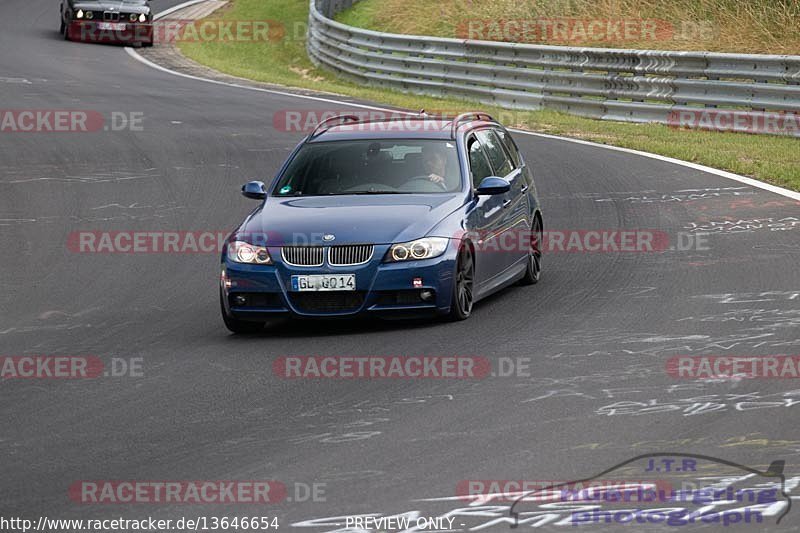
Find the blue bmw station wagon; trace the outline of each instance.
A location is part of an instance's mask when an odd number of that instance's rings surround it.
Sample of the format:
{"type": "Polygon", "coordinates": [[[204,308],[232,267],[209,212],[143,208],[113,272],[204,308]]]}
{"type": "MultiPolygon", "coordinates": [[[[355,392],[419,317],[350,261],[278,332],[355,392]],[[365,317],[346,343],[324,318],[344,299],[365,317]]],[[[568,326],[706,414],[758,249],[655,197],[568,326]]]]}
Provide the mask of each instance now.
{"type": "Polygon", "coordinates": [[[269,187],[257,180],[243,185],[242,194],[261,203],[228,238],[222,253],[220,295],[222,315],[227,328],[236,333],[258,332],[269,318],[284,315],[299,317],[330,317],[372,314],[387,317],[443,316],[455,321],[469,318],[476,301],[513,283],[535,284],[541,276],[542,216],[531,171],[508,131],[488,114],[473,111],[448,120],[421,115],[397,120],[362,120],[354,116],[339,116],[322,122],[295,148],[269,187]]]}

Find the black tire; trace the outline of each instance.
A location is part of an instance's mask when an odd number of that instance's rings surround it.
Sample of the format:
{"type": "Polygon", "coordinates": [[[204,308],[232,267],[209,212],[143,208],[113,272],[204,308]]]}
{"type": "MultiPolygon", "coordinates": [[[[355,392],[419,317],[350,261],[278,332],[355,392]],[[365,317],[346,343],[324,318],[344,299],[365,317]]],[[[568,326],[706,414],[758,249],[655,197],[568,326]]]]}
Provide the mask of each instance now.
{"type": "Polygon", "coordinates": [[[70,29],[70,25],[63,22],[62,23],[63,27],[64,26],[63,34],[66,41],[71,41],[70,29]]]}
{"type": "Polygon", "coordinates": [[[527,264],[525,273],[523,277],[520,281],[520,285],[530,285],[538,283],[541,277],[541,269],[543,234],[541,219],[536,215],[531,232],[531,244],[528,256],[527,264]]]}
{"type": "Polygon", "coordinates": [[[450,310],[447,318],[452,321],[459,321],[467,319],[471,314],[474,302],[474,262],[471,248],[465,244],[459,249],[453,286],[453,292],[450,310]]]}
{"type": "Polygon", "coordinates": [[[220,309],[224,323],[228,330],[236,334],[241,334],[256,333],[263,330],[265,323],[239,320],[235,318],[228,316],[224,306],[222,293],[220,291],[220,309]]]}
{"type": "Polygon", "coordinates": [[[66,29],[66,25],[63,19],[61,21],[59,33],[62,35],[65,33],[66,29]]]}
{"type": "Polygon", "coordinates": [[[142,42],[141,45],[144,49],[145,48],[153,47],[154,42],[142,42]]]}

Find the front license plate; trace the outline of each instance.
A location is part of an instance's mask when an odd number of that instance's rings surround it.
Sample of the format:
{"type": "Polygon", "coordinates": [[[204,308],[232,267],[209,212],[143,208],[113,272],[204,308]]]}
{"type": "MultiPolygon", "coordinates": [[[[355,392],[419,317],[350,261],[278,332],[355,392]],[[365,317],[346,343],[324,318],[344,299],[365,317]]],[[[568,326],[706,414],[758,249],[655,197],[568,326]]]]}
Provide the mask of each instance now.
{"type": "Polygon", "coordinates": [[[356,291],[355,274],[339,274],[337,275],[296,275],[291,277],[292,291],[356,291]]]}
{"type": "Polygon", "coordinates": [[[108,23],[102,22],[98,24],[98,30],[117,31],[124,31],[127,29],[127,25],[123,23],[108,23]]]}

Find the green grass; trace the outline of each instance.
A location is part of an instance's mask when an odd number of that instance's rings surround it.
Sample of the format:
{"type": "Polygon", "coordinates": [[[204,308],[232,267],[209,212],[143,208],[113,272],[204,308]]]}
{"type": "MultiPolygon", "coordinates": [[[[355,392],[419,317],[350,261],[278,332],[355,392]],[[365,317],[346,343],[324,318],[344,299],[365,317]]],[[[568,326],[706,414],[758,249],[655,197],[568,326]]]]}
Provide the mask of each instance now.
{"type": "MultiPolygon", "coordinates": [[[[294,31],[306,24],[308,13],[308,0],[233,0],[232,5],[211,17],[233,20],[276,20],[282,22],[287,30],[287,38],[275,43],[236,42],[180,43],[180,49],[188,57],[228,74],[260,81],[335,93],[409,109],[448,110],[469,110],[478,107],[491,113],[507,126],[577,138],[655,153],[734,172],[800,191],[800,140],[782,137],[680,130],[657,124],[633,124],[594,120],[551,111],[514,111],[458,100],[418,96],[371,88],[341,80],[328,71],[317,69],[307,58],[302,31],[294,31]]],[[[369,6],[370,0],[365,0],[366,9],[375,9],[369,6]]]]}
{"type": "Polygon", "coordinates": [[[489,25],[484,23],[503,21],[538,21],[552,23],[556,21],[570,25],[561,27],[568,32],[532,28],[522,40],[538,44],[681,50],[699,50],[742,53],[800,54],[800,3],[795,0],[495,0],[487,1],[461,0],[361,0],[354,8],[340,15],[337,19],[347,24],[387,32],[462,38],[467,32],[467,21],[478,23],[473,29],[475,35],[488,40],[520,40],[519,36],[503,31],[500,24],[489,25]],[[634,30],[626,35],[619,33],[617,39],[594,39],[575,31],[577,22],[582,21],[581,29],[590,21],[624,20],[634,24],[634,30]],[[638,32],[636,22],[653,24],[652,31],[638,32]]]}

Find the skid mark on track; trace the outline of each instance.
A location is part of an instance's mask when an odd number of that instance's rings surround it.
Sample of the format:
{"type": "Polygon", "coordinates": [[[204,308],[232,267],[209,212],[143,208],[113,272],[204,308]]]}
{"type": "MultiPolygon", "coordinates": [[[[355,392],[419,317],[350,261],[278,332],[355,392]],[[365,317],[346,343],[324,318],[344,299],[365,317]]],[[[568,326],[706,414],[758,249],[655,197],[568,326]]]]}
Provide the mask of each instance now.
{"type": "Polygon", "coordinates": [[[633,194],[625,193],[610,193],[593,200],[599,203],[616,203],[625,202],[635,204],[660,204],[698,202],[705,200],[714,200],[727,197],[738,197],[757,194],[757,189],[745,187],[731,187],[726,188],[686,189],[665,193],[646,192],[633,194]]]}
{"type": "Polygon", "coordinates": [[[760,333],[738,333],[717,336],[707,335],[671,335],[645,336],[648,334],[638,334],[633,335],[620,331],[615,343],[613,336],[601,339],[585,339],[565,342],[561,346],[572,347],[568,350],[555,351],[546,357],[553,359],[576,357],[580,358],[610,356],[644,356],[657,357],[665,355],[696,354],[738,351],[764,350],[800,346],[800,339],[794,337],[786,338],[779,338],[773,330],[760,333]],[[590,346],[596,349],[581,352],[581,347],[590,346]],[[599,345],[608,345],[598,350],[599,345]]]}
{"type": "Polygon", "coordinates": [[[315,443],[328,444],[338,444],[370,439],[383,434],[382,425],[391,422],[390,414],[398,409],[409,406],[423,406],[436,402],[449,402],[455,400],[451,394],[435,394],[405,397],[386,401],[363,400],[355,403],[335,402],[317,406],[302,412],[296,416],[313,421],[305,427],[312,429],[322,428],[323,432],[310,432],[288,439],[293,444],[315,443]]]}
{"type": "Polygon", "coordinates": [[[789,291],[773,291],[751,292],[740,292],[728,293],[710,294],[691,296],[695,299],[704,299],[716,301],[716,303],[727,304],[749,303],[762,302],[787,301],[800,302],[800,290],[791,290],[789,291]]]}
{"type": "Polygon", "coordinates": [[[595,414],[603,416],[635,416],[663,414],[669,413],[686,417],[719,412],[732,411],[743,412],[768,409],[789,408],[800,405],[800,389],[784,392],[769,394],[763,394],[759,392],[739,393],[711,394],[689,397],[671,397],[666,399],[652,398],[636,401],[630,400],[620,401],[597,408],[595,414]]]}
{"type": "Polygon", "coordinates": [[[712,220],[697,222],[690,222],[682,227],[683,230],[696,234],[726,234],[749,233],[760,231],[768,231],[772,232],[794,230],[800,228],[800,218],[794,217],[774,217],[743,219],[736,219],[728,217],[724,219],[712,220]]]}
{"type": "Polygon", "coordinates": [[[620,442],[612,440],[601,442],[584,443],[570,447],[571,450],[616,450],[628,448],[633,451],[640,450],[676,449],[702,446],[705,450],[713,447],[726,448],[751,447],[755,449],[768,449],[785,453],[800,453],[800,440],[773,439],[761,433],[749,433],[730,437],[708,436],[682,438],[641,440],[632,442],[628,441],[620,442]]]}
{"type": "Polygon", "coordinates": [[[49,175],[33,176],[37,171],[29,169],[25,171],[20,170],[16,171],[7,171],[3,173],[12,178],[11,180],[0,182],[0,184],[13,185],[36,183],[51,182],[74,184],[92,184],[122,182],[133,180],[153,179],[161,176],[155,168],[142,170],[122,170],[107,172],[95,172],[77,175],[71,174],[67,174],[60,176],[53,176],[51,171],[46,173],[49,175]],[[23,176],[15,179],[13,177],[15,174],[23,176]]]}
{"type": "Polygon", "coordinates": [[[761,331],[800,327],[800,308],[792,309],[737,309],[717,314],[710,314],[695,316],[689,316],[677,319],[677,323],[687,321],[701,323],[733,323],[742,326],[742,331],[761,331]]]}

